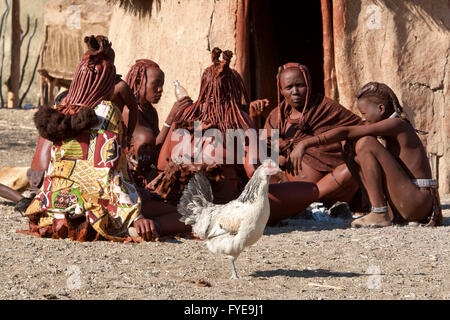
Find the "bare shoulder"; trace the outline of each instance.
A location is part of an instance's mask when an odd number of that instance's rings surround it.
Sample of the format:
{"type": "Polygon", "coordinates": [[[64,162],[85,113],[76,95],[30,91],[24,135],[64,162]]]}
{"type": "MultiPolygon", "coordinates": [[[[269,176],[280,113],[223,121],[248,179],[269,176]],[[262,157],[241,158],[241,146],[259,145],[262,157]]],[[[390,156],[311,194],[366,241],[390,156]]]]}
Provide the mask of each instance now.
{"type": "Polygon", "coordinates": [[[411,127],[409,123],[404,120],[397,118],[388,118],[373,124],[365,126],[369,131],[373,131],[374,134],[382,136],[391,136],[396,135],[402,132],[410,131],[411,127]]]}
{"type": "Polygon", "coordinates": [[[389,128],[394,128],[397,133],[404,132],[414,132],[414,130],[412,126],[408,121],[398,118],[391,118],[383,120],[389,128]]]}
{"type": "Polygon", "coordinates": [[[120,80],[120,81],[116,83],[114,90],[115,92],[120,94],[123,95],[125,93],[127,93],[132,90],[131,89],[127,83],[123,80],[120,80]]]}
{"type": "Polygon", "coordinates": [[[419,136],[418,137],[414,128],[408,121],[402,119],[396,118],[390,118],[371,125],[372,129],[372,135],[378,136],[382,136],[391,140],[396,140],[400,145],[417,146],[421,145],[419,136]]]}
{"type": "Polygon", "coordinates": [[[121,96],[121,94],[125,89],[125,85],[128,85],[122,80],[120,80],[120,81],[116,83],[114,87],[113,100],[116,99],[121,96]]]}
{"type": "Polygon", "coordinates": [[[128,87],[128,84],[122,79],[120,79],[120,80],[116,82],[116,85],[115,83],[116,88],[121,88],[128,87]]]}

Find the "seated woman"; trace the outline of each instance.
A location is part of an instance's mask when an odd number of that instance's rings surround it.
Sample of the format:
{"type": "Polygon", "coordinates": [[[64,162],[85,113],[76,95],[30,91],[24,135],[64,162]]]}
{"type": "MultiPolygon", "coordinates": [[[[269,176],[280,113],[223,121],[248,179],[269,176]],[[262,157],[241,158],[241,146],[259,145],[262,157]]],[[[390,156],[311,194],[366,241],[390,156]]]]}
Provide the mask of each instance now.
{"type": "Polygon", "coordinates": [[[178,113],[171,127],[161,150],[158,161],[158,169],[165,171],[158,178],[153,181],[151,187],[164,198],[177,204],[184,186],[197,170],[204,170],[211,182],[216,203],[225,203],[238,197],[248,179],[253,173],[255,169],[249,158],[248,149],[241,155],[233,154],[237,157],[231,161],[226,162],[226,143],[225,139],[227,129],[239,129],[246,130],[254,127],[250,118],[242,109],[242,98],[246,95],[244,86],[240,75],[229,66],[232,55],[231,51],[223,51],[223,60],[218,60],[222,51],[218,48],[214,48],[212,52],[213,65],[207,68],[202,75],[200,91],[197,101],[178,113]],[[174,163],[172,155],[178,150],[201,150],[204,157],[210,148],[215,149],[215,154],[218,158],[208,162],[203,158],[196,161],[191,158],[192,154],[188,154],[190,164],[184,163],[174,163]],[[209,140],[203,136],[208,129],[216,129],[224,140],[209,140]],[[188,131],[187,139],[180,135],[178,129],[188,131]],[[196,141],[195,130],[202,136],[201,141],[196,141]],[[196,122],[202,125],[198,128],[194,127],[196,122]]]}
{"type": "Polygon", "coordinates": [[[186,226],[178,221],[179,215],[174,208],[161,205],[155,207],[148,203],[142,203],[136,189],[128,177],[123,149],[125,141],[122,126],[122,111],[109,101],[113,97],[116,81],[116,74],[113,62],[114,53],[107,38],[102,36],[84,38],[88,49],[76,70],[67,97],[54,109],[42,106],[36,114],[34,120],[41,137],[52,142],[50,163],[40,190],[26,211],[30,221],[30,229],[26,232],[43,237],[62,238],[68,237],[74,240],[87,241],[103,238],[114,241],[123,241],[128,233],[128,228],[133,224],[146,241],[161,235],[168,235],[186,231],[186,226]],[[151,212],[153,219],[144,218],[145,212],[151,212]]]}
{"type": "Polygon", "coordinates": [[[331,205],[337,201],[348,202],[353,210],[361,210],[360,205],[356,200],[361,201],[361,195],[357,193],[359,187],[358,180],[354,179],[347,165],[348,161],[345,156],[343,145],[337,143],[308,149],[303,159],[302,170],[293,167],[286,161],[297,144],[309,137],[314,136],[330,129],[344,126],[357,125],[363,123],[360,118],[334,101],[322,95],[312,93],[310,74],[306,67],[297,63],[289,63],[279,68],[277,76],[278,105],[268,116],[265,125],[269,135],[271,130],[278,129],[280,137],[280,166],[284,171],[280,181],[299,181],[317,184],[319,194],[315,201],[323,202],[327,205],[331,205]],[[280,102],[280,96],[285,99],[280,102]]]}
{"type": "Polygon", "coordinates": [[[188,97],[184,97],[179,101],[176,100],[160,131],[158,127],[158,114],[153,105],[159,102],[163,93],[164,77],[164,73],[156,63],[147,59],[139,59],[130,69],[126,77],[126,83],[131,89],[137,101],[138,117],[141,127],[139,130],[134,130],[134,124],[128,124],[129,110],[126,104],[122,113],[125,124],[134,135],[131,139],[129,148],[126,151],[128,163],[133,180],[140,189],[145,187],[157,174],[156,168],[159,151],[166,137],[175,116],[179,111],[192,104],[192,100],[188,97]]]}
{"type": "MultiPolygon", "coordinates": [[[[36,146],[30,167],[27,172],[27,176],[30,183],[30,191],[34,192],[41,187],[45,175],[45,171],[47,170],[50,163],[52,142],[40,136],[38,136],[37,146],[36,146]]],[[[126,83],[120,77],[120,75],[116,75],[114,93],[110,100],[112,101],[115,106],[122,110],[126,102],[132,110],[137,110],[137,105],[133,93],[126,83]]],[[[70,90],[65,90],[58,94],[56,98],[54,107],[56,108],[67,95],[70,90]]],[[[135,124],[137,120],[137,113],[133,111],[134,119],[135,124]]],[[[127,136],[132,136],[133,131],[127,132],[127,136]]],[[[111,52],[112,59],[114,60],[114,54],[111,52]]],[[[138,123],[134,126],[140,127],[138,123]]]]}
{"type": "MultiPolygon", "coordinates": [[[[50,162],[50,151],[52,146],[52,142],[40,136],[39,135],[38,140],[29,170],[28,170],[27,175],[30,182],[30,189],[33,190],[40,188],[44,177],[44,174],[48,167],[50,162]]],[[[130,105],[130,109],[137,110],[137,105],[133,93],[125,81],[122,80],[120,75],[116,75],[115,81],[114,92],[110,100],[117,107],[122,111],[126,104],[130,105]]],[[[58,94],[56,98],[54,107],[57,107],[70,91],[66,90],[58,94]]],[[[133,118],[130,122],[134,123],[133,129],[143,127],[137,121],[137,112],[132,112],[133,118]]],[[[132,136],[133,131],[127,131],[127,138],[132,136]]],[[[114,62],[114,53],[110,54],[114,62]]]]}
{"type": "MultiPolygon", "coordinates": [[[[249,178],[252,176],[259,161],[258,156],[251,153],[250,146],[241,139],[243,152],[239,157],[235,149],[233,163],[228,162],[226,153],[229,151],[226,139],[218,141],[204,137],[206,130],[214,128],[220,132],[222,137],[226,137],[226,131],[232,129],[253,130],[255,126],[245,110],[246,91],[240,76],[237,72],[229,67],[232,54],[228,50],[223,53],[223,60],[219,61],[220,49],[214,48],[212,55],[213,65],[206,69],[202,76],[199,98],[195,103],[178,114],[171,128],[161,151],[158,163],[158,168],[165,171],[156,179],[152,183],[152,187],[165,198],[177,204],[182,191],[192,175],[198,170],[204,170],[211,183],[214,196],[215,203],[226,203],[238,197],[249,178]],[[188,150],[197,149],[203,150],[203,159],[197,165],[194,161],[190,164],[174,163],[174,155],[177,155],[177,150],[183,150],[186,143],[188,150]],[[195,121],[199,121],[202,126],[196,129],[202,132],[203,141],[195,141],[195,121]],[[188,139],[184,139],[176,129],[185,129],[189,134],[188,139]],[[205,155],[212,149],[214,153],[210,159],[205,159],[205,155]]],[[[287,183],[272,184],[269,189],[269,198],[271,209],[270,224],[300,212],[317,199],[318,192],[315,184],[306,182],[285,182],[287,183]]]]}
{"type": "Polygon", "coordinates": [[[290,161],[295,171],[301,171],[304,164],[302,160],[310,148],[329,145],[347,139],[358,139],[356,146],[356,161],[362,181],[369,197],[372,209],[369,214],[353,221],[352,227],[385,227],[398,222],[413,221],[426,223],[432,226],[442,225],[442,217],[436,180],[431,179],[431,171],[424,147],[415,130],[405,116],[397,98],[393,91],[386,84],[371,82],[362,87],[357,94],[358,108],[368,125],[350,126],[333,129],[302,141],[293,150],[290,155],[290,161]],[[377,136],[382,140],[383,144],[378,141],[377,136]]]}

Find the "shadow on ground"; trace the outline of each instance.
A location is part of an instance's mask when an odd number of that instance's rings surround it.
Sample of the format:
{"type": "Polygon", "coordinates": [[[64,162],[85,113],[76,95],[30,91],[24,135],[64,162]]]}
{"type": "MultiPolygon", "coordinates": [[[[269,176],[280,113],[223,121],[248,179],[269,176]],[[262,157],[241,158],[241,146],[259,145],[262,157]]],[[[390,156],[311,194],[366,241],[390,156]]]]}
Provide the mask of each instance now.
{"type": "Polygon", "coordinates": [[[350,224],[353,219],[331,219],[328,221],[320,221],[309,219],[289,219],[281,221],[281,223],[275,226],[267,226],[264,232],[264,235],[274,235],[282,233],[289,233],[295,231],[323,231],[341,229],[346,229],[350,228],[350,224]]]}
{"type": "Polygon", "coordinates": [[[328,270],[323,269],[309,270],[282,269],[277,269],[275,270],[257,271],[249,276],[256,277],[270,277],[281,276],[290,277],[305,278],[328,277],[355,277],[366,276],[366,274],[363,274],[351,272],[336,272],[328,270]]]}
{"type": "Polygon", "coordinates": [[[13,207],[17,204],[14,202],[8,201],[6,200],[0,199],[0,205],[8,206],[13,207]]]}
{"type": "Polygon", "coordinates": [[[12,148],[27,147],[34,148],[36,144],[37,143],[31,142],[17,142],[5,141],[7,142],[3,142],[1,148],[0,146],[0,150],[11,150],[12,148]]]}

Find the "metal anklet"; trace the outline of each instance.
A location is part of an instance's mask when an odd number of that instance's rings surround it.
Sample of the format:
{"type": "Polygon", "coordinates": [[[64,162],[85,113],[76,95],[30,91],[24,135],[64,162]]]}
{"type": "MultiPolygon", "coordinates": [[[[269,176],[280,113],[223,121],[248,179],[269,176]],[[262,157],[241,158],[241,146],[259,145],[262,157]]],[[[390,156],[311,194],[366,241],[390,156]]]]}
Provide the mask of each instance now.
{"type": "Polygon", "coordinates": [[[382,206],[384,207],[372,207],[371,210],[373,213],[384,213],[388,211],[388,210],[387,206],[382,206]]]}

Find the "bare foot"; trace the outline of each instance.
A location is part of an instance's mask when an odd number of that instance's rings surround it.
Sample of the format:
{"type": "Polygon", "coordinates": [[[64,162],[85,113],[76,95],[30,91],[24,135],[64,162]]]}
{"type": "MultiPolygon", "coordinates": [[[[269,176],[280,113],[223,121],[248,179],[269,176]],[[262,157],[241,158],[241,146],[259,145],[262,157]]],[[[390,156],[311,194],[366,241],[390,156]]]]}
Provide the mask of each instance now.
{"type": "Polygon", "coordinates": [[[359,218],[364,216],[368,214],[367,212],[354,212],[352,216],[354,218],[359,218]]]}
{"type": "Polygon", "coordinates": [[[362,217],[355,220],[351,223],[351,227],[357,228],[360,227],[382,227],[391,226],[392,222],[389,216],[388,212],[384,213],[374,213],[372,212],[362,217]]]}

